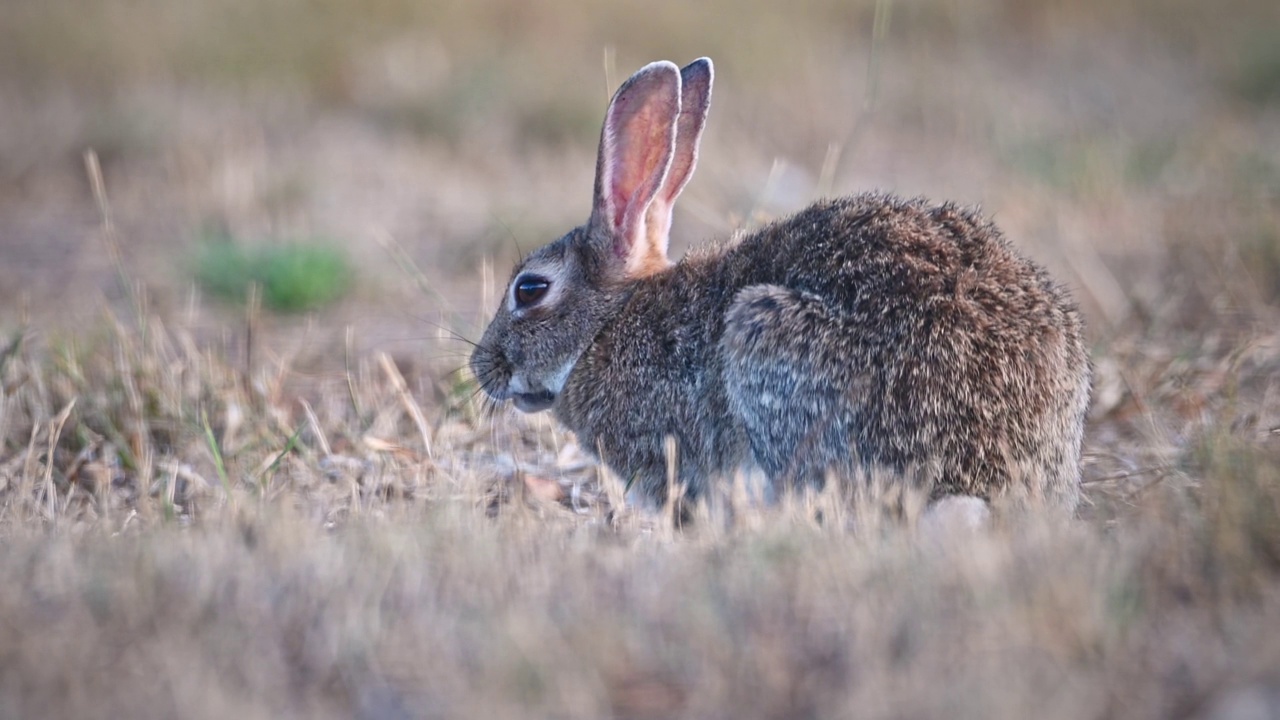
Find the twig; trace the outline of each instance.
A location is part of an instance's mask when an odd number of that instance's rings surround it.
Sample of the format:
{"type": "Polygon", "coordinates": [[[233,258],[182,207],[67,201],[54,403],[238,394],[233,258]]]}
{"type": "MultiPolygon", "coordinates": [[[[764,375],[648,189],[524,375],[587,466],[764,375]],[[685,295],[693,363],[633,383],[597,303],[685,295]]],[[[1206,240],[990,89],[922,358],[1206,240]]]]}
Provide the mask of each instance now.
{"type": "Polygon", "coordinates": [[[386,376],[398,395],[404,409],[411,417],[420,433],[428,457],[433,458],[429,427],[419,406],[408,391],[406,382],[390,357],[385,353],[379,353],[378,360],[386,376]]]}
{"type": "Polygon", "coordinates": [[[55,462],[56,448],[65,425],[76,403],[74,396],[50,424],[50,437],[44,476],[44,486],[46,506],[46,512],[49,520],[56,521],[57,516],[56,493],[53,481],[53,469],[55,462]]]}

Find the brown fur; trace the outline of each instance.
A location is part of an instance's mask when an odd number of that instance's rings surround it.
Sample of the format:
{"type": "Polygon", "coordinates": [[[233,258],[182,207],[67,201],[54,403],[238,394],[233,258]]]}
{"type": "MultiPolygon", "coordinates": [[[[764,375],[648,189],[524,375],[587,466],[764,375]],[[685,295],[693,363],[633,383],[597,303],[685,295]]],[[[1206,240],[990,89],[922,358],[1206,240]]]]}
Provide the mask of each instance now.
{"type": "Polygon", "coordinates": [[[548,406],[579,440],[644,495],[659,501],[667,489],[666,437],[676,439],[678,479],[694,497],[712,480],[746,465],[760,466],[778,488],[822,484],[829,474],[853,478],[866,468],[887,468],[941,496],[963,493],[989,499],[1013,492],[1071,510],[1078,500],[1080,443],[1091,375],[1080,316],[1064,290],[1041,269],[1016,254],[995,227],[975,212],[951,205],[866,194],[821,202],[730,244],[702,248],[669,268],[635,262],[653,254],[653,245],[637,239],[619,245],[618,234],[596,219],[534,253],[513,273],[513,282],[540,268],[554,267],[560,293],[543,304],[498,312],[473,356],[472,365],[485,391],[498,400],[513,397],[528,410],[548,406]]]}

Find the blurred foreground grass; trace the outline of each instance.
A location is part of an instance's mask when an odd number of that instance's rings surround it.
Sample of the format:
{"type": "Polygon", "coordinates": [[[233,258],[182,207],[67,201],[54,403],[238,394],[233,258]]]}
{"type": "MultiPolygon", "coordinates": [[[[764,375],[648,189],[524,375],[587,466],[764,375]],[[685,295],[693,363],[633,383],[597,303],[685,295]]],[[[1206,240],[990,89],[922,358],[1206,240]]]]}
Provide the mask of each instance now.
{"type": "Polygon", "coordinates": [[[3,659],[0,712],[12,717],[652,718],[942,717],[955,718],[1256,718],[1274,714],[1280,639],[1280,542],[1274,457],[1233,458],[1229,474],[1208,474],[1194,498],[1153,498],[1120,529],[1012,523],[990,533],[921,539],[902,528],[861,524],[856,531],[813,522],[813,507],[795,506],[744,517],[740,526],[669,533],[564,520],[555,509],[514,507],[496,519],[485,520],[468,500],[357,517],[328,533],[298,514],[251,506],[186,529],[171,525],[109,537],[103,532],[11,535],[0,564],[3,659]]]}

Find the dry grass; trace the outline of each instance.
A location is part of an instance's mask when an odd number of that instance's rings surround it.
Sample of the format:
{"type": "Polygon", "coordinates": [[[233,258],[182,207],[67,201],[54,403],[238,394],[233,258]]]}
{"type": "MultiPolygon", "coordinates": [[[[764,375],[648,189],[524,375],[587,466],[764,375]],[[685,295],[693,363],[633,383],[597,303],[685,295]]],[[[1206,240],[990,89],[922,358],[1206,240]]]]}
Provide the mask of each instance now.
{"type": "Polygon", "coordinates": [[[1247,718],[1280,716],[1280,226],[1280,129],[1275,2],[897,2],[548,4],[322,0],[86,3],[12,0],[0,27],[0,717],[717,718],[726,717],[1247,718]],[[619,493],[545,417],[477,416],[469,379],[449,372],[467,353],[435,327],[472,334],[513,256],[582,218],[605,85],[642,61],[715,56],[719,81],[703,164],[677,216],[677,243],[754,224],[826,193],[880,187],[984,203],[1018,245],[1073,285],[1089,317],[1098,374],[1085,451],[1086,504],[1072,524],[1009,515],[979,534],[917,529],[917,500],[887,490],[789,499],[778,507],[752,507],[735,487],[681,522],[620,508],[619,493]],[[342,305],[306,319],[276,318],[257,306],[205,302],[189,273],[201,237],[330,238],[343,242],[357,265],[357,289],[342,305]],[[86,181],[84,149],[94,148],[102,171],[86,181]]]}
{"type": "MultiPolygon", "coordinates": [[[[769,509],[730,500],[677,529],[661,517],[617,512],[592,471],[580,468],[545,422],[503,427],[499,452],[450,397],[420,410],[431,422],[422,434],[393,365],[369,359],[304,389],[289,388],[287,365],[246,373],[154,322],[143,332],[118,326],[91,346],[51,352],[33,344],[6,357],[0,563],[0,714],[15,717],[620,717],[1229,717],[1280,682],[1280,545],[1280,451],[1275,432],[1250,422],[1249,382],[1274,379],[1274,366],[1256,374],[1257,357],[1235,356],[1236,392],[1215,391],[1220,365],[1160,370],[1178,392],[1132,379],[1132,424],[1141,439],[1107,441],[1113,450],[1134,442],[1163,463],[1126,478],[1091,475],[1091,519],[1062,525],[1036,516],[1005,517],[986,533],[922,533],[893,492],[795,498],[769,509]],[[1201,406],[1199,423],[1156,423],[1181,416],[1198,391],[1222,400],[1201,406]]],[[[1155,370],[1128,357],[1135,374],[1155,370]]]]}

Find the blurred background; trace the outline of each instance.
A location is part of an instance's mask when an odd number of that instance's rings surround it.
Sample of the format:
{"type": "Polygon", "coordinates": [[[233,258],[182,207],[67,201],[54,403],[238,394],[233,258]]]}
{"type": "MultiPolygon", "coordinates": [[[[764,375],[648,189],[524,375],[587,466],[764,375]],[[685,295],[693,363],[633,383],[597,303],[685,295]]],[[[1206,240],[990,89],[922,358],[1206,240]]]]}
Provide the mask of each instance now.
{"type": "Polygon", "coordinates": [[[675,717],[1242,718],[1274,716],[1280,694],[1280,108],[1280,2],[1273,0],[623,0],[0,0],[0,619],[0,717],[670,718],[675,717]],[[895,534],[894,494],[811,499],[681,527],[634,512],[545,414],[478,413],[475,384],[455,374],[484,323],[514,260],[587,218],[600,122],[612,89],[655,58],[683,64],[705,54],[716,61],[716,86],[699,169],[676,208],[672,250],[762,224],[825,195],[879,189],[982,205],[1015,244],[1071,288],[1087,317],[1096,381],[1082,459],[1085,524],[995,523],[990,537],[895,534]]]}
{"type": "Polygon", "coordinates": [[[1100,348],[1120,337],[1192,333],[1269,321],[1280,291],[1280,4],[1270,0],[881,0],[545,2],[434,0],[4,0],[0,28],[0,326],[76,327],[139,303],[161,318],[213,331],[241,315],[251,279],[276,330],[308,323],[337,339],[354,324],[358,343],[408,354],[441,324],[473,337],[516,255],[557,236],[587,216],[599,122],[612,89],[633,70],[654,59],[714,58],[717,84],[701,164],[676,213],[675,250],[797,209],[819,196],[877,189],[983,205],[1015,243],[1075,289],[1100,348]]]}

